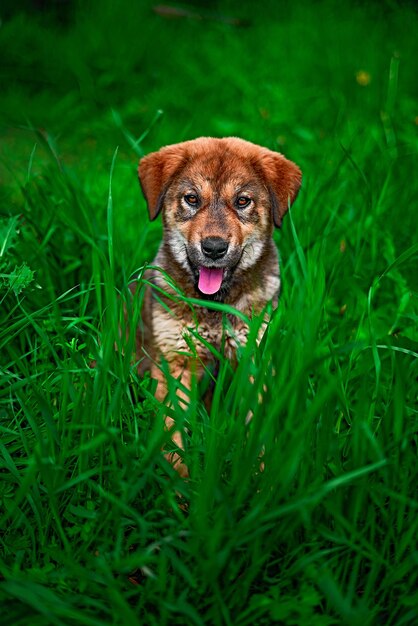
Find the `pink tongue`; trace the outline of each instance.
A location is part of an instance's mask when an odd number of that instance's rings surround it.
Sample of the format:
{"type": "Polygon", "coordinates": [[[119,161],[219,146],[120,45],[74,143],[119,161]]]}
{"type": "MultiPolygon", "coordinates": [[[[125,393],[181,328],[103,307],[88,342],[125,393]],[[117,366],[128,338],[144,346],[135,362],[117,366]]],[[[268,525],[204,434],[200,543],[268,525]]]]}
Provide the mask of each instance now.
{"type": "Polygon", "coordinates": [[[208,295],[216,293],[220,289],[223,278],[223,269],[201,267],[199,272],[199,276],[198,287],[201,292],[208,295]]]}

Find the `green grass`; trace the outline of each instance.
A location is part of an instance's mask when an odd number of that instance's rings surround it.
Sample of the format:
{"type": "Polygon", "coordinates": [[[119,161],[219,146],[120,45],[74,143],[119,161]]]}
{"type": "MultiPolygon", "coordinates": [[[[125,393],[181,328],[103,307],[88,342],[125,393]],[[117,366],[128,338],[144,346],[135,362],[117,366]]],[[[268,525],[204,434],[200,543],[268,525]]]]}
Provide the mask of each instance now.
{"type": "MultiPolygon", "coordinates": [[[[410,625],[418,623],[418,331],[417,212],[418,118],[416,69],[418,16],[410,3],[264,3],[254,13],[254,3],[185,3],[189,15],[172,20],[151,10],[151,3],[54,3],[46,14],[4,5],[0,30],[1,80],[0,368],[0,597],[3,625],[232,625],[410,625]],[[163,145],[202,135],[224,136],[234,134],[283,152],[304,171],[303,190],[276,237],[282,257],[283,293],[260,349],[254,348],[258,319],[235,372],[222,357],[210,415],[201,400],[202,389],[194,385],[187,408],[176,403],[176,380],[169,383],[172,416],[188,429],[185,455],[192,477],[185,484],[163,459],[160,449],[169,439],[163,428],[164,407],[155,400],[152,379],[139,380],[131,359],[132,345],[118,334],[130,275],[154,257],[161,235],[161,223],[149,224],[135,174],[138,157],[163,145]],[[265,470],[261,473],[259,454],[263,446],[265,470]],[[228,17],[240,17],[241,25],[230,25],[228,17]],[[255,414],[250,425],[244,423],[249,410],[255,414]]],[[[129,308],[131,325],[140,317],[140,302],[129,308]]]]}

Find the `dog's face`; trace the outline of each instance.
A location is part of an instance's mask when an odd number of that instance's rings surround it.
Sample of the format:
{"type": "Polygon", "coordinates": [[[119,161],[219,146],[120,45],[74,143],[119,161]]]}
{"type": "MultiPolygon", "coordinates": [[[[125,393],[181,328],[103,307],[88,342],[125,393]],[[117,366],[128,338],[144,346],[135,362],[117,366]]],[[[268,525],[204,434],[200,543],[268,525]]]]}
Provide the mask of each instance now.
{"type": "Polygon", "coordinates": [[[202,138],[166,147],[143,158],[139,166],[139,177],[152,220],[163,210],[164,236],[174,259],[187,273],[199,293],[218,300],[227,292],[233,277],[255,265],[262,255],[271,236],[273,225],[279,226],[289,206],[295,199],[301,183],[301,172],[296,165],[279,154],[237,138],[202,138]]]}

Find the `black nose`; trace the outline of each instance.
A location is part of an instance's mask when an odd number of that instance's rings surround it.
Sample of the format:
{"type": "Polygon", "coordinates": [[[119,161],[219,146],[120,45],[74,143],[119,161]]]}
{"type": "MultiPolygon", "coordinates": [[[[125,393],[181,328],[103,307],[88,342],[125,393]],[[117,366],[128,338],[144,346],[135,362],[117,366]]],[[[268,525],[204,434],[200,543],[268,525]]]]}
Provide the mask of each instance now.
{"type": "Polygon", "coordinates": [[[226,254],[229,245],[227,241],[226,241],[220,237],[207,237],[201,241],[201,248],[205,256],[209,257],[214,260],[222,258],[226,254]]]}

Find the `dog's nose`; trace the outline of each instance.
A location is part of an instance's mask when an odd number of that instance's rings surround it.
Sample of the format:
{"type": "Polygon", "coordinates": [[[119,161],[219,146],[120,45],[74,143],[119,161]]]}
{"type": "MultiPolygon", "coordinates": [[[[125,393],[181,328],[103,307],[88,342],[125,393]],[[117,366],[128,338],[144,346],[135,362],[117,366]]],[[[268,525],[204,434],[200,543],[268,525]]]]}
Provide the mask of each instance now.
{"type": "Polygon", "coordinates": [[[209,257],[214,260],[222,258],[226,254],[229,245],[227,241],[219,237],[213,236],[215,237],[207,237],[201,241],[201,249],[205,256],[209,257]]]}

